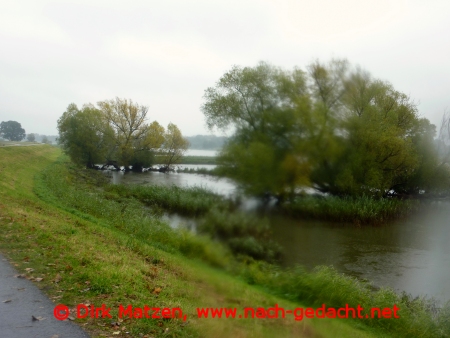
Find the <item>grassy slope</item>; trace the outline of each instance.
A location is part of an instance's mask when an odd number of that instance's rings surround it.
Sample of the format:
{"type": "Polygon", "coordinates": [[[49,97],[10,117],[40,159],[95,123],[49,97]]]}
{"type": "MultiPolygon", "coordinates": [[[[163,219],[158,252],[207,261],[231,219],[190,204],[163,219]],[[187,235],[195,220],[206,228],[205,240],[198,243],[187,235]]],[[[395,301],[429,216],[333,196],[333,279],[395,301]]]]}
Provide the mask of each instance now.
{"type": "Polygon", "coordinates": [[[120,304],[125,304],[175,307],[179,306],[190,316],[187,324],[177,320],[151,320],[137,319],[124,321],[119,329],[110,327],[111,319],[77,320],[94,336],[105,335],[110,336],[113,332],[122,331],[118,336],[127,336],[123,332],[130,331],[132,337],[141,333],[150,336],[163,336],[192,337],[199,336],[234,337],[366,337],[371,335],[348,326],[344,321],[319,319],[296,322],[291,318],[284,320],[229,320],[195,319],[194,315],[196,306],[209,307],[269,307],[276,304],[292,309],[300,305],[288,302],[266,294],[204,264],[158,250],[148,245],[133,245],[133,239],[121,232],[106,228],[94,219],[82,218],[42,201],[33,193],[34,175],[52,163],[60,154],[57,148],[49,146],[30,147],[6,147],[0,149],[0,225],[1,229],[0,250],[11,258],[19,271],[25,273],[25,268],[34,268],[33,272],[27,273],[30,277],[44,277],[40,284],[55,302],[66,304],[72,307],[79,303],[104,304],[114,309],[120,304]],[[96,292],[84,290],[95,284],[96,292]]]}

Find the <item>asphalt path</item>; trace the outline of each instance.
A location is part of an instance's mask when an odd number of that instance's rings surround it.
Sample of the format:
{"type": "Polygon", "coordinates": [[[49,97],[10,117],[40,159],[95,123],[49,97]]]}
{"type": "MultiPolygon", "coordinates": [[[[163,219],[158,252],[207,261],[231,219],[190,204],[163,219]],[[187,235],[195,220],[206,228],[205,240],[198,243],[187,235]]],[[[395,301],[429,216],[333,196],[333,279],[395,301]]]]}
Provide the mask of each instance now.
{"type": "Polygon", "coordinates": [[[52,303],[33,283],[25,278],[18,278],[19,274],[4,257],[0,254],[0,338],[89,338],[89,335],[78,326],[70,321],[59,321],[53,316],[53,311],[56,304],[52,303]]]}

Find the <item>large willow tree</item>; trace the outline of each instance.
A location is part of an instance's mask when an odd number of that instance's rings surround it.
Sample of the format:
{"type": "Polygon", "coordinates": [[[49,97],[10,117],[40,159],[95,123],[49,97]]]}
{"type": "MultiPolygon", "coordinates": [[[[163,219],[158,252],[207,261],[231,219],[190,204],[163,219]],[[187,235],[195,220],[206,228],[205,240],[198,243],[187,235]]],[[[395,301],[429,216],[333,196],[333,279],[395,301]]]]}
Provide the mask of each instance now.
{"type": "Polygon", "coordinates": [[[435,129],[426,119],[419,118],[416,105],[404,94],[397,91],[389,84],[372,78],[367,72],[351,67],[346,60],[333,60],[327,64],[315,62],[308,66],[305,71],[298,69],[287,71],[262,62],[255,67],[234,67],[220,78],[216,85],[205,90],[203,109],[207,124],[211,129],[234,130],[234,134],[219,156],[220,167],[223,173],[235,179],[245,191],[256,195],[271,194],[284,198],[295,193],[298,188],[309,186],[337,195],[383,195],[392,190],[399,192],[417,192],[422,189],[433,189],[433,176],[448,177],[448,173],[439,166],[436,154],[432,152],[435,129]]]}

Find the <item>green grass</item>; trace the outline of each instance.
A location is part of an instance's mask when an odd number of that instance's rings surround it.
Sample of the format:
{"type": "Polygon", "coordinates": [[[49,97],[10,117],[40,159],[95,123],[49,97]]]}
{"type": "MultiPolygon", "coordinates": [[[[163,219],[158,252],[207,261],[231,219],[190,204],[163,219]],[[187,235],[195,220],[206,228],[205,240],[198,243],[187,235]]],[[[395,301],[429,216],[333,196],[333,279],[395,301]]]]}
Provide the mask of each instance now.
{"type": "MultiPolygon", "coordinates": [[[[11,258],[22,273],[27,266],[35,269],[30,275],[45,278],[41,283],[56,302],[67,304],[72,307],[80,303],[105,303],[109,306],[124,304],[181,307],[189,316],[189,324],[176,320],[132,320],[121,323],[132,336],[219,337],[287,337],[294,336],[317,337],[448,337],[449,311],[431,312],[428,302],[397,295],[389,290],[374,292],[368,286],[328,268],[321,268],[312,273],[300,269],[284,270],[276,266],[247,259],[243,262],[234,259],[227,248],[207,238],[172,229],[159,219],[160,207],[157,203],[148,201],[146,206],[125,191],[104,189],[102,179],[95,171],[77,170],[63,158],[55,162],[60,150],[49,146],[0,149],[2,159],[0,185],[3,193],[0,202],[1,250],[11,258]],[[280,320],[207,320],[195,319],[195,307],[270,307],[275,304],[292,309],[299,306],[321,306],[322,302],[332,306],[355,305],[385,307],[399,306],[401,318],[389,320],[354,320],[306,319],[298,323],[292,319],[280,320]]],[[[93,336],[112,336],[111,320],[84,319],[76,321],[83,324],[93,336]]],[[[226,232],[233,234],[241,229],[231,226],[226,232]]],[[[168,205],[183,204],[181,196],[168,205]]],[[[250,226],[246,231],[256,231],[255,235],[265,233],[250,226]]],[[[131,336],[121,332],[118,336],[131,336]]],[[[197,207],[202,205],[199,197],[197,207]]]]}
{"type": "MultiPolygon", "coordinates": [[[[184,206],[188,212],[192,212],[207,206],[210,201],[203,198],[203,191],[194,189],[185,191],[176,187],[169,188],[156,186],[143,190],[138,186],[134,187],[128,187],[120,185],[107,185],[105,190],[98,188],[104,186],[104,178],[99,172],[85,169],[79,170],[63,157],[39,173],[36,178],[35,192],[42,199],[50,203],[58,205],[68,212],[104,226],[116,229],[131,236],[130,245],[149,244],[167,252],[180,252],[189,257],[202,257],[213,265],[220,265],[226,262],[227,253],[220,250],[210,250],[204,239],[189,232],[175,231],[160,219],[161,214],[158,209],[159,204],[166,198],[173,197],[165,205],[176,205],[181,211],[184,206]],[[132,197],[138,193],[145,194],[139,196],[148,203],[157,206],[156,210],[144,208],[140,202],[132,197]],[[197,203],[192,207],[192,197],[197,203]],[[186,201],[182,198],[186,196],[191,197],[186,201]],[[149,200],[156,195],[158,199],[149,200]],[[93,192],[93,186],[98,189],[93,192]]],[[[211,198],[216,197],[212,193],[211,198]]]]}
{"type": "MultiPolygon", "coordinates": [[[[99,219],[110,220],[121,231],[134,237],[134,250],[138,249],[142,243],[147,243],[161,250],[171,253],[180,253],[189,258],[196,258],[244,277],[249,283],[265,287],[274,294],[312,306],[319,306],[325,303],[330,307],[340,307],[347,303],[356,308],[358,304],[365,308],[378,307],[391,307],[396,303],[402,310],[402,317],[396,321],[381,319],[364,321],[365,325],[376,327],[386,332],[393,332],[397,335],[407,331],[406,337],[412,335],[426,337],[430,332],[434,336],[439,336],[441,327],[436,322],[447,322],[440,318],[436,321],[431,318],[426,301],[412,302],[409,298],[403,299],[390,290],[383,290],[375,293],[367,286],[327,268],[318,269],[316,273],[308,274],[301,269],[286,271],[279,270],[276,266],[269,266],[247,259],[248,266],[236,263],[224,247],[215,245],[206,238],[197,237],[187,232],[174,231],[163,224],[158,224],[157,215],[150,215],[136,200],[143,201],[152,208],[181,212],[188,215],[206,215],[200,222],[199,230],[219,236],[235,253],[273,260],[277,254],[270,242],[256,241],[255,239],[268,239],[269,232],[263,221],[240,213],[230,213],[230,209],[221,197],[198,188],[188,188],[152,186],[117,186],[109,185],[99,191],[96,197],[91,192],[95,180],[83,187],[84,177],[81,181],[71,182],[60,182],[57,178],[64,170],[64,162],[58,162],[48,168],[51,172],[44,171],[41,178],[52,177],[46,183],[58,200],[99,219]],[[223,206],[218,211],[212,207],[223,206]]],[[[344,200],[328,199],[324,206],[337,214],[345,207],[349,211],[363,210],[358,216],[380,211],[380,206],[389,206],[389,204],[375,203],[372,199],[344,200]]],[[[101,175],[93,171],[84,171],[94,177],[101,175]]],[[[79,177],[77,170],[70,177],[74,179],[79,177]]]]}
{"type": "Polygon", "coordinates": [[[445,303],[442,309],[438,310],[436,299],[414,298],[405,294],[399,295],[387,287],[374,293],[369,284],[365,284],[355,279],[344,275],[329,267],[318,267],[312,272],[308,272],[300,267],[282,271],[275,267],[268,265],[262,267],[263,263],[259,262],[259,269],[248,270],[248,281],[257,285],[261,285],[288,299],[317,308],[324,304],[328,307],[342,307],[346,304],[355,308],[359,305],[366,310],[373,308],[392,308],[395,303],[399,309],[400,318],[394,320],[381,318],[359,320],[359,324],[375,327],[396,337],[450,337],[450,302],[445,303]]]}
{"type": "Polygon", "coordinates": [[[342,198],[329,196],[325,197],[302,196],[295,199],[291,202],[287,202],[281,205],[280,209],[293,217],[302,218],[307,218],[322,219],[337,222],[350,223],[354,223],[362,225],[367,224],[379,224],[408,215],[418,207],[418,202],[414,201],[404,201],[390,198],[378,199],[363,196],[355,198],[345,197],[342,198]]]}
{"type": "MultiPolygon", "coordinates": [[[[138,200],[155,210],[180,214],[197,218],[198,225],[197,230],[201,233],[207,234],[213,238],[217,238],[229,248],[236,255],[246,255],[255,259],[272,262],[279,261],[282,254],[281,247],[270,239],[270,230],[268,222],[261,219],[255,215],[249,215],[235,210],[237,205],[234,201],[226,199],[201,188],[183,188],[175,186],[170,187],[155,185],[151,186],[129,185],[104,185],[104,197],[109,200],[130,206],[138,200]]],[[[88,201],[87,205],[97,211],[104,209],[106,204],[98,206],[95,201],[88,201]]],[[[136,205],[138,210],[128,207],[128,212],[135,216],[140,214],[140,206],[136,205]]],[[[105,214],[112,215],[120,209],[111,202],[111,211],[105,214]]],[[[76,197],[76,193],[68,193],[79,205],[83,199],[76,197]]],[[[149,234],[150,238],[155,238],[160,243],[158,235],[149,234]]],[[[124,215],[126,220],[133,219],[127,215],[124,215]]],[[[141,234],[142,239],[147,237],[141,234]]]]}
{"type": "Polygon", "coordinates": [[[141,186],[139,185],[130,186],[120,185],[109,185],[104,188],[106,198],[116,199],[125,198],[134,198],[154,208],[159,208],[166,211],[173,212],[188,216],[198,216],[204,214],[214,206],[223,209],[231,210],[237,207],[232,201],[225,200],[220,196],[198,187],[183,188],[172,185],[171,187],[156,185],[141,186]]]}
{"type": "MultiPolygon", "coordinates": [[[[321,336],[356,337],[373,337],[369,332],[353,328],[342,321],[306,319],[300,323],[292,320],[209,320],[195,318],[196,307],[230,307],[259,306],[268,307],[278,304],[287,308],[295,308],[296,304],[268,294],[248,285],[243,281],[203,263],[204,259],[187,258],[177,250],[176,243],[184,238],[172,239],[161,248],[155,240],[148,242],[139,237],[138,229],[127,228],[124,224],[115,224],[123,217],[114,213],[109,217],[110,205],[98,210],[83,202],[78,203],[77,199],[85,198],[99,207],[110,200],[102,197],[101,178],[93,177],[85,171],[78,177],[72,175],[65,165],[70,165],[64,161],[54,162],[60,153],[59,149],[49,146],[36,147],[6,147],[0,150],[0,156],[3,161],[0,167],[0,187],[2,194],[0,201],[0,249],[11,261],[20,272],[27,274],[27,278],[38,277],[44,278],[39,284],[54,302],[66,304],[73,310],[78,303],[105,304],[113,308],[113,319],[75,319],[94,337],[211,337],[270,337],[308,336],[321,336]],[[181,307],[189,317],[188,322],[178,320],[136,319],[123,321],[120,328],[125,328],[117,335],[112,333],[119,331],[109,323],[116,318],[118,304],[140,306],[181,307]],[[59,191],[57,186],[43,184],[52,180],[52,175],[71,192],[76,194],[76,198],[71,198],[59,191]],[[90,190],[85,189],[83,181],[92,186],[90,190]],[[24,268],[34,268],[33,272],[27,272],[24,268]],[[76,204],[68,207],[68,202],[76,204]]],[[[215,253],[226,250],[215,243],[207,242],[197,246],[208,248],[215,253]]],[[[154,215],[154,222],[147,225],[163,229],[171,238],[172,233],[154,215]]],[[[193,254],[193,256],[200,257],[202,253],[193,254]]],[[[221,265],[227,261],[221,257],[221,265]]]]}

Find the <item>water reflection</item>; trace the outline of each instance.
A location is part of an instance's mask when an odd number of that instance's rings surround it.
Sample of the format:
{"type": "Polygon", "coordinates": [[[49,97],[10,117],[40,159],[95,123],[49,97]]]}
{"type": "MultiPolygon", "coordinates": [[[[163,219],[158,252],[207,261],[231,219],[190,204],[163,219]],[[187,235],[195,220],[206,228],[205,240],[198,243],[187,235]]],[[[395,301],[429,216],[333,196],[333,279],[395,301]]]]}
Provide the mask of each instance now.
{"type": "Polygon", "coordinates": [[[415,296],[424,295],[450,300],[450,243],[449,210],[445,209],[437,210],[431,207],[430,210],[405,220],[379,227],[363,227],[359,228],[347,225],[337,226],[322,222],[292,220],[279,217],[272,217],[271,222],[274,229],[274,239],[284,246],[286,254],[286,265],[300,264],[312,268],[317,265],[333,265],[340,271],[353,276],[371,281],[376,287],[388,286],[398,291],[405,291],[415,296]]]}
{"type": "MultiPolygon", "coordinates": [[[[114,171],[106,173],[111,176],[112,184],[153,184],[169,186],[174,185],[182,187],[191,187],[195,186],[204,188],[221,195],[227,197],[235,195],[236,191],[236,185],[230,180],[207,175],[201,175],[185,173],[180,173],[172,172],[168,173],[152,172],[137,173],[129,172],[118,172],[114,171]]],[[[203,165],[199,166],[191,165],[192,168],[203,167],[203,165]]]]}

